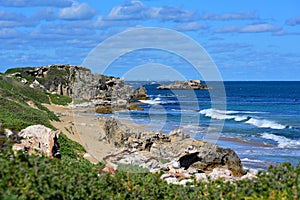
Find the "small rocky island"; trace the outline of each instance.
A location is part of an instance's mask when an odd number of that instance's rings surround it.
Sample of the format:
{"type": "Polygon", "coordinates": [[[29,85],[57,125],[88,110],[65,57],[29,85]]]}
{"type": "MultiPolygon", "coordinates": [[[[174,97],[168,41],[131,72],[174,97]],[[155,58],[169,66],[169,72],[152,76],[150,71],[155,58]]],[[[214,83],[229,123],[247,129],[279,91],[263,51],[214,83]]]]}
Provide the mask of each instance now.
{"type": "Polygon", "coordinates": [[[186,81],[176,81],[168,85],[161,85],[156,88],[159,90],[207,90],[212,88],[207,87],[207,85],[203,83],[202,84],[200,80],[190,80],[186,81]]]}

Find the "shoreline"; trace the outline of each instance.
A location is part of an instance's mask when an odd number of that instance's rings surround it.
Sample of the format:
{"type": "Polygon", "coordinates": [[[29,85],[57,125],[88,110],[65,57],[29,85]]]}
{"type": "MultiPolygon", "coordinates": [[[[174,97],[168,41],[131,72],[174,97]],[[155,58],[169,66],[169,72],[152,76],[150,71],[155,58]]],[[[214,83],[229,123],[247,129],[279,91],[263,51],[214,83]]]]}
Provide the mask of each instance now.
{"type": "MultiPolygon", "coordinates": [[[[63,106],[51,104],[44,104],[47,108],[55,113],[59,117],[60,121],[51,121],[51,124],[59,130],[64,134],[70,139],[80,144],[84,147],[88,154],[85,155],[85,158],[94,163],[101,161],[107,156],[112,154],[120,150],[111,144],[104,140],[105,134],[103,128],[104,123],[106,118],[110,116],[97,116],[97,113],[93,114],[91,110],[83,110],[71,108],[70,106],[63,106]]],[[[121,123],[131,128],[143,131],[147,129],[145,129],[146,125],[140,124],[134,124],[129,120],[121,119],[121,123]]]]}
{"type": "MultiPolygon", "coordinates": [[[[79,110],[81,109],[75,109],[70,106],[63,106],[51,104],[44,104],[47,108],[55,113],[59,117],[60,121],[51,121],[52,125],[58,129],[70,139],[77,142],[83,146],[87,152],[84,156],[86,159],[93,163],[96,163],[100,161],[104,161],[104,158],[119,151],[121,150],[117,148],[112,144],[109,144],[105,139],[104,141],[105,133],[103,128],[105,120],[111,116],[98,116],[92,113],[92,109],[86,110],[88,109],[79,110]]],[[[249,142],[245,141],[238,138],[231,138],[220,136],[221,143],[236,143],[244,145],[250,145],[265,146],[257,143],[249,142]]],[[[132,122],[131,120],[121,119],[120,122],[124,125],[128,127],[142,131],[147,130],[149,131],[147,124],[137,124],[132,122]]],[[[241,160],[245,169],[250,168],[245,162],[241,160]]],[[[218,144],[220,147],[227,148],[231,148],[230,146],[226,146],[218,144]]],[[[154,129],[150,127],[151,131],[155,131],[154,129]]],[[[251,167],[254,165],[249,163],[251,167]]]]}

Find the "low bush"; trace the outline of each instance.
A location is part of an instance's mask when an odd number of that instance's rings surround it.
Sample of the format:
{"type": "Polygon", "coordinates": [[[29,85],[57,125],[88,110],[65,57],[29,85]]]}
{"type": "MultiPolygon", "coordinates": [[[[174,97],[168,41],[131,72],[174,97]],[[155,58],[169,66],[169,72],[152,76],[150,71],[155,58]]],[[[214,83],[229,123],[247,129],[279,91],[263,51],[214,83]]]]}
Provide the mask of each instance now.
{"type": "Polygon", "coordinates": [[[72,102],[72,98],[69,98],[71,97],[55,94],[49,94],[50,99],[53,104],[60,105],[67,105],[72,102]]]}
{"type": "Polygon", "coordinates": [[[300,199],[300,185],[299,181],[300,171],[300,165],[293,167],[289,163],[284,163],[276,167],[272,167],[266,172],[260,172],[257,179],[239,181],[232,183],[223,181],[219,179],[214,181],[204,182],[195,182],[191,184],[194,186],[180,186],[167,183],[160,179],[161,174],[141,173],[128,172],[121,170],[114,175],[102,174],[100,175],[96,173],[103,167],[102,163],[95,165],[78,156],[85,151],[80,145],[71,141],[62,134],[59,136],[61,144],[62,160],[51,159],[44,157],[38,157],[20,153],[16,155],[11,152],[9,144],[5,150],[0,152],[0,199],[275,199],[300,199]]]}

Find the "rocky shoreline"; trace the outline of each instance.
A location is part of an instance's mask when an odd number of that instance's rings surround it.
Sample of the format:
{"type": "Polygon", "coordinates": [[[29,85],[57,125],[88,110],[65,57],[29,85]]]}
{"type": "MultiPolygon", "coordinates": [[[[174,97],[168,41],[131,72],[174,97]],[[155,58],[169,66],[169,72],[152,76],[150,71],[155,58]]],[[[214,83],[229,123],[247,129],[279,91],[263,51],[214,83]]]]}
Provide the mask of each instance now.
{"type": "MultiPolygon", "coordinates": [[[[167,133],[156,131],[146,131],[143,127],[130,122],[109,117],[100,117],[95,115],[96,112],[106,114],[121,109],[139,109],[135,100],[147,98],[146,90],[141,86],[137,91],[125,84],[123,79],[94,74],[87,68],[76,66],[55,65],[31,69],[27,69],[9,75],[16,77],[23,84],[33,88],[42,88],[51,93],[73,97],[73,104],[67,106],[43,105],[60,117],[60,121],[52,121],[53,126],[73,140],[79,142],[89,152],[83,156],[92,162],[104,161],[108,164],[101,172],[114,172],[119,164],[128,164],[138,166],[154,173],[163,172],[162,178],[169,183],[180,184],[191,182],[193,177],[197,179],[205,180],[209,177],[214,179],[223,178],[230,181],[256,177],[254,171],[244,172],[240,159],[234,151],[228,148],[222,148],[211,143],[191,138],[180,129],[167,133]]],[[[20,143],[14,146],[14,150],[20,150],[30,153],[36,152],[52,157],[65,156],[59,154],[59,145],[57,141],[58,133],[40,125],[30,126],[16,134],[20,139],[20,143]]],[[[198,88],[209,89],[199,81],[191,81],[185,89],[198,88]]],[[[183,88],[175,84],[168,88],[183,88]]],[[[9,135],[11,131],[7,130],[5,134],[9,135]]]]}
{"type": "MultiPolygon", "coordinates": [[[[228,181],[232,181],[255,178],[257,171],[251,169],[247,172],[243,171],[241,161],[234,151],[228,148],[222,148],[208,142],[193,139],[186,135],[179,129],[175,130],[168,134],[156,131],[147,131],[141,126],[133,124],[127,121],[121,121],[111,117],[99,117],[66,107],[49,105],[48,108],[52,109],[55,113],[60,115],[61,121],[53,123],[59,130],[70,138],[78,142],[84,146],[88,153],[82,156],[92,162],[96,163],[100,161],[106,163],[106,167],[98,173],[109,173],[113,174],[118,169],[118,165],[127,164],[141,167],[152,173],[163,172],[161,179],[173,184],[185,184],[193,181],[194,177],[198,181],[204,181],[221,178],[228,181]]],[[[54,132],[45,127],[39,125],[29,127],[19,132],[18,136],[25,138],[18,144],[14,145],[13,150],[22,150],[30,153],[35,152],[44,153],[50,157],[54,157],[54,153],[49,155],[49,149],[55,149],[55,137],[59,137],[58,131],[54,132]],[[31,130],[32,135],[28,134],[24,137],[24,132],[29,132],[26,130],[31,130]],[[37,145],[44,146],[48,146],[48,149],[41,148],[37,145]],[[49,130],[47,131],[38,131],[37,129],[49,130]],[[47,140],[41,140],[41,138],[47,138],[47,140]],[[41,135],[36,135],[37,131],[41,135]],[[56,134],[54,138],[53,134],[56,134]]]]}

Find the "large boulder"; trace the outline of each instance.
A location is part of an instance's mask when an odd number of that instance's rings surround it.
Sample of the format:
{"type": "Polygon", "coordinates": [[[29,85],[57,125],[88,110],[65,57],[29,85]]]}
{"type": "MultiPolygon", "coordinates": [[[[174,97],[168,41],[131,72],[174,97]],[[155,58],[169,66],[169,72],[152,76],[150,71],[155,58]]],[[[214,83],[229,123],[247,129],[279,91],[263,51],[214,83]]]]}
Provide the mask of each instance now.
{"type": "Polygon", "coordinates": [[[168,162],[174,160],[178,160],[183,168],[187,169],[190,167],[202,170],[210,173],[215,167],[222,167],[231,170],[234,176],[241,176],[244,174],[241,162],[237,154],[232,149],[226,148],[222,148],[214,144],[200,140],[193,139],[183,133],[183,131],[179,129],[172,132],[168,135],[159,132],[134,129],[122,123],[114,118],[109,118],[104,122],[105,139],[116,147],[126,148],[130,150],[138,150],[141,152],[148,152],[155,158],[168,162]]]}
{"type": "Polygon", "coordinates": [[[190,138],[184,135],[181,130],[174,130],[169,136],[171,142],[159,143],[154,143],[151,148],[150,152],[156,155],[161,156],[162,159],[167,160],[172,160],[177,158],[182,166],[187,169],[191,166],[195,168],[200,169],[204,171],[211,171],[217,167],[224,167],[232,171],[234,176],[241,176],[244,174],[241,161],[236,153],[232,149],[228,148],[223,148],[217,145],[207,142],[190,138]]]}
{"type": "Polygon", "coordinates": [[[53,157],[60,158],[61,156],[60,152],[59,151],[59,144],[57,140],[58,139],[59,131],[54,131],[49,128],[48,128],[43,125],[34,125],[26,128],[20,131],[17,135],[22,138],[18,144],[14,144],[13,146],[13,150],[20,150],[24,152],[28,152],[30,154],[36,154],[36,153],[45,155],[49,157],[53,157]]]}

